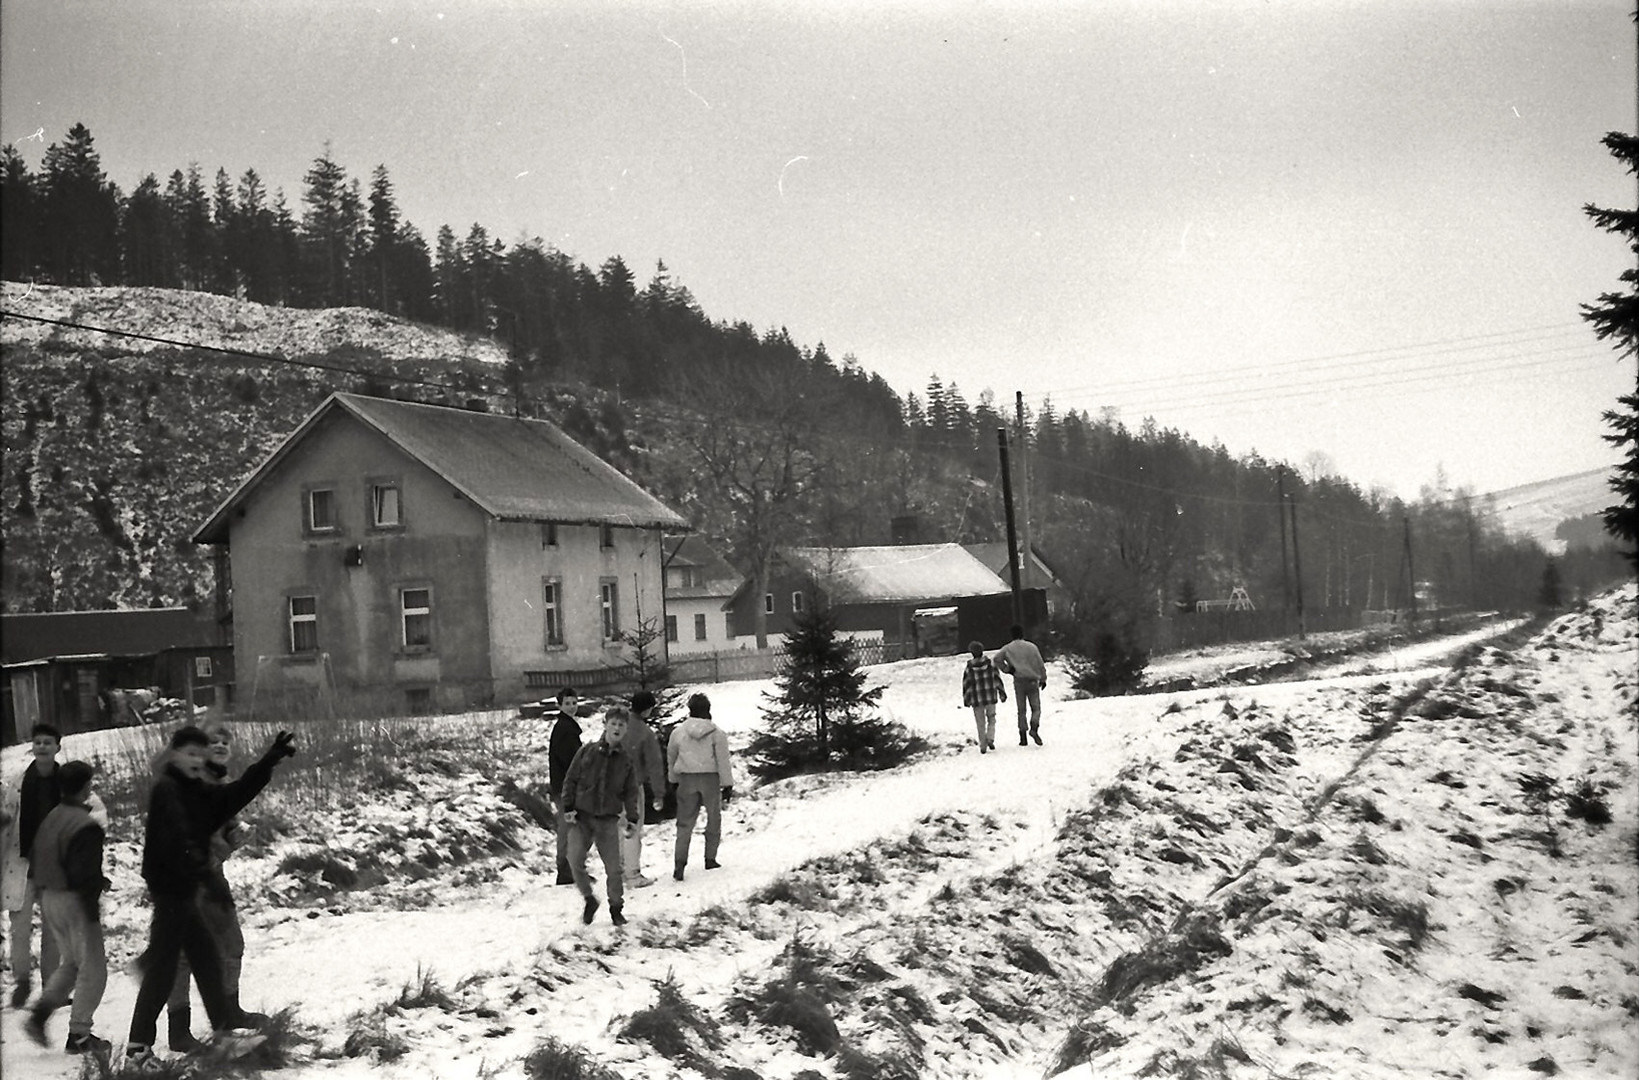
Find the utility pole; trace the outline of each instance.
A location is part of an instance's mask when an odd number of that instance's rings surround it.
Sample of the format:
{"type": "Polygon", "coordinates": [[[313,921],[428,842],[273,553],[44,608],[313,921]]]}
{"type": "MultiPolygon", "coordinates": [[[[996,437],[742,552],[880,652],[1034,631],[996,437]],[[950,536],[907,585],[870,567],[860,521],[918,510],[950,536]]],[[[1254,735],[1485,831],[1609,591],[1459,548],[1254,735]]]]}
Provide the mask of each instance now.
{"type": "Polygon", "coordinates": [[[1277,465],[1277,486],[1280,529],[1283,614],[1291,610],[1290,584],[1288,575],[1287,526],[1286,496],[1284,490],[1284,467],[1277,465]]]}
{"type": "Polygon", "coordinates": [[[1301,570],[1301,557],[1299,541],[1295,496],[1287,496],[1290,508],[1294,578],[1296,583],[1296,604],[1298,628],[1298,636],[1301,641],[1305,636],[1303,587],[1303,580],[1301,570]]]}
{"type": "Polygon", "coordinates": [[[1415,576],[1411,535],[1409,524],[1409,515],[1403,515],[1404,554],[1408,573],[1410,600],[1410,621],[1415,624],[1418,617],[1415,576]]]}
{"type": "Polygon", "coordinates": [[[1021,588],[1030,588],[1033,583],[1033,547],[1031,517],[1032,471],[1028,448],[1029,440],[1025,425],[1022,391],[1016,391],[1016,411],[1019,436],[1022,489],[1022,525],[1021,529],[1020,576],[1021,588]]]}
{"type": "Polygon", "coordinates": [[[1003,488],[1011,586],[1013,619],[1014,623],[1022,626],[1024,622],[1018,556],[1018,546],[1012,492],[1006,427],[998,427],[997,432],[1003,488]]]}

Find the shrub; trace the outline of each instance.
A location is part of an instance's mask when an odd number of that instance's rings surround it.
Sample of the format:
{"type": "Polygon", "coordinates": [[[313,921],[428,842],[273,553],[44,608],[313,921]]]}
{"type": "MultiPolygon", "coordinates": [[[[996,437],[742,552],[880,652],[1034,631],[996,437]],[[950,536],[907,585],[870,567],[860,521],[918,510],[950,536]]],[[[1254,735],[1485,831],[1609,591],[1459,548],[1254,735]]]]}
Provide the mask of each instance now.
{"type": "Polygon", "coordinates": [[[618,1073],[582,1048],[570,1045],[548,1035],[526,1057],[523,1064],[525,1076],[530,1080],[624,1080],[618,1073]]]}
{"type": "Polygon", "coordinates": [[[397,1010],[435,1008],[452,1012],[457,1006],[455,999],[440,985],[431,969],[423,969],[419,964],[415,978],[405,984],[392,1006],[397,1010]]]}
{"type": "Polygon", "coordinates": [[[657,984],[657,998],[655,1004],[633,1015],[620,1030],[620,1037],[646,1042],[659,1054],[687,1068],[709,1074],[712,1068],[710,1061],[695,1046],[696,1041],[709,1049],[721,1049],[723,1039],[717,1027],[702,1010],[684,998],[673,976],[669,973],[665,980],[657,984]]]}

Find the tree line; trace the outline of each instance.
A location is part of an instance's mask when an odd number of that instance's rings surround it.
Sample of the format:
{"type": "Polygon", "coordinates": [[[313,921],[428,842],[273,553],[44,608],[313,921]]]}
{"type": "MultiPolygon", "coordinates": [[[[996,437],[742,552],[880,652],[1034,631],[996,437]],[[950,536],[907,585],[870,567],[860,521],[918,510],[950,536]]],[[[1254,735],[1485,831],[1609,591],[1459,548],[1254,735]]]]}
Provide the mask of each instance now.
{"type": "MultiPolygon", "coordinates": [[[[364,307],[502,341],[510,359],[504,371],[463,374],[461,391],[493,395],[498,406],[551,417],[681,508],[747,572],[762,581],[779,546],[888,543],[892,517],[915,515],[927,540],[989,542],[1005,538],[996,430],[1016,425],[988,388],[971,405],[959,386],[932,376],[924,394],[899,395],[855,359],[796,343],[785,329],[710,319],[661,262],[643,286],[617,255],[593,270],[536,237],[505,245],[476,222],[461,236],[444,224],[431,242],[401,214],[386,165],[372,169],[367,186],[324,149],[307,170],[297,208],[248,168],[236,181],[219,167],[209,182],[199,165],[141,178],[128,195],[105,176],[89,129],[77,123],[32,172],[12,145],[0,149],[4,277],[69,285],[144,285],[207,291],[293,307],[364,307]]],[[[1417,589],[1446,607],[1521,608],[1538,597],[1548,554],[1532,541],[1507,535],[1483,500],[1438,478],[1412,502],[1359,488],[1315,461],[1302,469],[1201,443],[1149,420],[1131,429],[1116,415],[1058,410],[1048,400],[1027,410],[1014,447],[1029,459],[1036,544],[1069,586],[1082,621],[1132,620],[1182,610],[1245,586],[1263,606],[1289,604],[1300,592],[1309,606],[1406,607],[1417,589]]],[[[1593,588],[1608,576],[1597,551],[1557,571],[1573,586],[1593,588]]],[[[395,393],[391,357],[341,388],[395,393]]]]}

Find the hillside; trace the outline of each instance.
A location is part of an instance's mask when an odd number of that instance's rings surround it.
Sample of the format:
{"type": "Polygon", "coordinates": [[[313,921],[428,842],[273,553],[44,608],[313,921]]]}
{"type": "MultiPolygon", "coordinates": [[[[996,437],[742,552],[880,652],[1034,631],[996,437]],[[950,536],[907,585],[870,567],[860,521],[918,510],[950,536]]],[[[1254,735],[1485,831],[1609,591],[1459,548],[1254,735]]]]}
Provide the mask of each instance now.
{"type": "Polygon", "coordinates": [[[1615,500],[1607,482],[1611,474],[1611,469],[1597,469],[1522,485],[1487,494],[1483,497],[1493,502],[1499,520],[1509,532],[1534,539],[1551,553],[1563,553],[1566,541],[1556,536],[1556,530],[1563,521],[1599,512],[1615,500]]]}

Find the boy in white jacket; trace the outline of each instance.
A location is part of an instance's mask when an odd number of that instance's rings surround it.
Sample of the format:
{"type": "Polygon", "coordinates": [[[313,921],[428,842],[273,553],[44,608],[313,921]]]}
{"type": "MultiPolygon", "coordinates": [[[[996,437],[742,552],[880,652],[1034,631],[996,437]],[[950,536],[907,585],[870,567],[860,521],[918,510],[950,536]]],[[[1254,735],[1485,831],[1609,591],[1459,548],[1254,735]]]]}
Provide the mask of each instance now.
{"type": "Polygon", "coordinates": [[[712,722],[710,701],[704,693],[695,693],[688,701],[689,717],[673,731],[668,744],[668,779],[677,785],[677,827],[673,878],[679,881],[684,879],[693,830],[702,807],[706,810],[705,847],[705,867],[709,870],[721,866],[717,859],[721,834],[721,807],[733,794],[733,774],[726,734],[712,722]]]}

